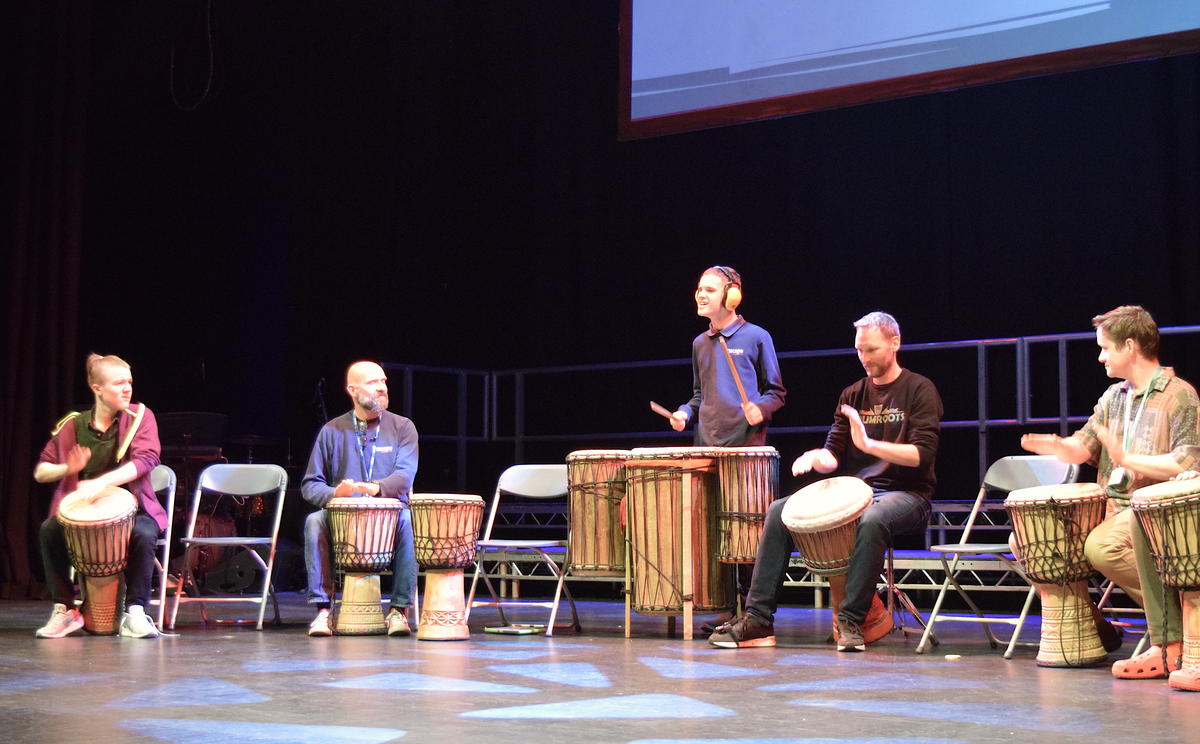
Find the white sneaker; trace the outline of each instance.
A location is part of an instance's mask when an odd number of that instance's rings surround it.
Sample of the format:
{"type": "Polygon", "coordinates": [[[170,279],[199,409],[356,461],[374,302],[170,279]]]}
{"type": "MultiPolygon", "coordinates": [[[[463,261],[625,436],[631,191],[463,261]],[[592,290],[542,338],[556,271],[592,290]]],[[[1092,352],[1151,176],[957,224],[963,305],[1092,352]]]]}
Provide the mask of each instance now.
{"type": "Polygon", "coordinates": [[[121,637],[144,638],[157,638],[161,634],[153,622],[145,613],[143,607],[138,605],[130,605],[124,614],[120,626],[119,633],[121,637]]]}
{"type": "Polygon", "coordinates": [[[47,623],[35,632],[35,637],[48,639],[61,638],[71,634],[83,627],[85,618],[73,607],[68,608],[65,604],[56,603],[53,608],[51,616],[47,623]]]}
{"type": "Polygon", "coordinates": [[[327,608],[323,608],[318,611],[317,615],[310,624],[308,632],[308,636],[319,637],[327,637],[332,635],[332,631],[330,625],[330,610],[327,608]]]}
{"type": "Polygon", "coordinates": [[[411,630],[405,613],[398,609],[392,609],[386,618],[387,635],[392,636],[407,636],[411,634],[411,630]]]}

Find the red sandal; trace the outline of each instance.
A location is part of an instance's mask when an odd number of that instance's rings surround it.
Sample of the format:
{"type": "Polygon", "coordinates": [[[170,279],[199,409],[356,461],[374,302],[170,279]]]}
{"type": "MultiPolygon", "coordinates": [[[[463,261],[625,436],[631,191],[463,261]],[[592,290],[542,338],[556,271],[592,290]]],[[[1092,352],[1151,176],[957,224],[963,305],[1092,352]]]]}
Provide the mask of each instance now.
{"type": "Polygon", "coordinates": [[[1131,658],[1115,662],[1112,667],[1112,673],[1114,677],[1122,679],[1153,679],[1166,678],[1170,672],[1181,669],[1181,659],[1182,645],[1179,641],[1167,643],[1167,666],[1163,665],[1163,651],[1161,646],[1154,645],[1144,652],[1131,658]]]}

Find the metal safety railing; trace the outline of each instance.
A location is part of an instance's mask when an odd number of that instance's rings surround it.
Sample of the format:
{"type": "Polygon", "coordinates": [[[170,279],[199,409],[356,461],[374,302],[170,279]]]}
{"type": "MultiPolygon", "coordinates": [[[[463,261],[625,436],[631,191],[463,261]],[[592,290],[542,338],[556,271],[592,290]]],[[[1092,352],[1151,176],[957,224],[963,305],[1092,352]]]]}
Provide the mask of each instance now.
{"type": "MultiPolygon", "coordinates": [[[[629,387],[640,376],[671,370],[673,379],[690,380],[690,357],[660,360],[488,370],[391,363],[382,365],[401,383],[400,411],[418,423],[422,443],[447,444],[453,448],[453,474],[460,491],[468,481],[469,445],[476,443],[505,443],[512,446],[510,463],[522,463],[529,444],[552,442],[650,441],[680,436],[668,430],[594,431],[530,431],[530,410],[553,407],[569,411],[574,405],[553,399],[563,384],[580,375],[615,374],[629,387]]],[[[923,358],[938,352],[965,352],[934,378],[946,401],[948,393],[956,396],[957,409],[963,412],[962,397],[973,395],[972,415],[943,420],[943,429],[974,429],[977,433],[979,480],[991,462],[987,432],[995,428],[1056,425],[1062,436],[1086,418],[1099,391],[1090,382],[1087,408],[1071,412],[1072,349],[1095,365],[1095,334],[1083,332],[1019,337],[906,344],[902,352],[905,364],[924,371],[923,358]],[[1035,403],[1053,397],[1052,403],[1035,411],[1035,403]],[[993,415],[993,407],[1011,415],[993,415]],[[973,357],[973,363],[963,361],[962,356],[973,357]]],[[[779,352],[780,365],[818,363],[824,359],[855,356],[852,348],[779,352]]],[[[826,420],[788,424],[777,419],[771,429],[772,436],[825,433],[830,423],[826,420]]],[[[1163,336],[1190,336],[1200,343],[1200,324],[1160,328],[1163,336]]],[[[832,401],[832,393],[821,394],[832,401]]]]}

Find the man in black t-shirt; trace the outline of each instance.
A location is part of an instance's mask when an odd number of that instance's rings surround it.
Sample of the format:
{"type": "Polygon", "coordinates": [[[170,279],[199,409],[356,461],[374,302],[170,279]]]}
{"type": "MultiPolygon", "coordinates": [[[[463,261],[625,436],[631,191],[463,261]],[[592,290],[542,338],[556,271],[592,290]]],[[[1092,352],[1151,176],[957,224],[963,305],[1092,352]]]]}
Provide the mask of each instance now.
{"type": "MultiPolygon", "coordinates": [[[[851,475],[864,479],[874,495],[860,522],[843,600],[837,610],[835,633],[839,651],[863,651],[868,641],[885,635],[892,621],[885,613],[869,613],[892,536],[920,531],[927,524],[935,481],[934,466],[939,440],[942,402],[931,380],[899,366],[900,331],[896,319],[887,313],[873,312],[856,321],[855,348],[867,376],[841,391],[833,425],[823,447],[803,453],[792,466],[794,476],[814,471],[824,474],[851,475]]],[[[773,616],[793,545],[791,537],[781,519],[786,499],[774,502],[767,512],[744,616],[717,629],[708,640],[715,646],[733,648],[775,645],[773,616]]]]}

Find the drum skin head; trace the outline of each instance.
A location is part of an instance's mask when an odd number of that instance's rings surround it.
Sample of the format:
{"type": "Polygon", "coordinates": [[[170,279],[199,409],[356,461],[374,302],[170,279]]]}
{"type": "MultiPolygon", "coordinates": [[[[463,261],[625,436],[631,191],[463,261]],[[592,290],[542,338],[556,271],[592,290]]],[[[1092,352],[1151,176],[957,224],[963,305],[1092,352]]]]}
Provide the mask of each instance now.
{"type": "Polygon", "coordinates": [[[1071,483],[1063,484],[1037,486],[1014,490],[1005,499],[1005,505],[1015,504],[1034,503],[1052,501],[1085,501],[1098,498],[1107,498],[1104,491],[1097,483],[1071,483]]]}
{"type": "Polygon", "coordinates": [[[566,458],[567,463],[578,460],[625,460],[630,458],[631,450],[616,450],[592,449],[590,450],[580,450],[569,453],[566,458]]]}
{"type": "Polygon", "coordinates": [[[365,496],[337,497],[331,498],[326,504],[326,508],[339,509],[391,509],[400,510],[403,506],[399,499],[383,497],[373,497],[365,496]]]}
{"type": "Polygon", "coordinates": [[[73,522],[81,523],[104,522],[127,515],[137,509],[137,501],[130,492],[120,487],[108,487],[90,504],[83,494],[77,490],[65,496],[58,509],[58,514],[63,518],[73,522]]]}
{"type": "Polygon", "coordinates": [[[1186,480],[1176,481],[1165,481],[1140,488],[1134,491],[1131,497],[1131,505],[1135,502],[1142,503],[1147,503],[1179,498],[1184,498],[1194,496],[1200,496],[1200,477],[1186,480]]]}
{"type": "Polygon", "coordinates": [[[821,532],[846,523],[858,517],[872,501],[873,492],[866,482],[856,477],[840,476],[819,481],[803,488],[790,496],[784,506],[781,518],[787,528],[795,533],[821,532]]]}
{"type": "Polygon", "coordinates": [[[440,494],[422,493],[422,494],[410,494],[410,505],[417,504],[449,503],[462,504],[483,503],[483,498],[477,495],[467,494],[440,494]]]}

